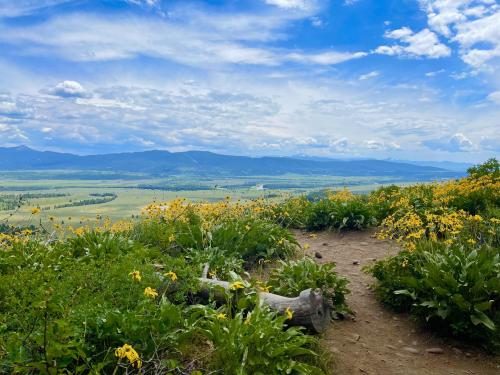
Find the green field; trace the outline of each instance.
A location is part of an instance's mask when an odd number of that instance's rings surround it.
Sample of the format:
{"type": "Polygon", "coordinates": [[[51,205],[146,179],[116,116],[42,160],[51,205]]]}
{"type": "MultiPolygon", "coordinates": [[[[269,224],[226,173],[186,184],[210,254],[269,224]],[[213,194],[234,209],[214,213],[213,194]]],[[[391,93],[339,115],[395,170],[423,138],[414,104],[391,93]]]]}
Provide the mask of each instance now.
{"type": "Polygon", "coordinates": [[[39,172],[0,172],[0,197],[18,197],[24,194],[60,194],[65,196],[32,198],[23,199],[20,208],[13,210],[0,210],[0,220],[15,225],[31,224],[35,219],[31,214],[32,207],[41,207],[41,215],[36,217],[37,221],[41,218],[45,223],[49,217],[54,217],[56,222],[74,225],[87,219],[93,219],[97,216],[108,217],[113,221],[121,219],[129,219],[141,212],[142,208],[154,201],[166,201],[181,197],[196,201],[201,200],[212,201],[224,199],[228,196],[235,200],[239,199],[246,200],[261,197],[271,197],[276,199],[291,194],[301,194],[328,188],[339,189],[346,187],[355,192],[367,192],[383,184],[397,183],[402,184],[411,182],[385,177],[361,177],[307,176],[288,175],[276,177],[262,176],[223,178],[199,178],[177,177],[156,179],[139,176],[123,179],[75,179],[76,173],[49,171],[45,173],[39,172]],[[70,207],[57,208],[56,206],[65,205],[92,198],[91,194],[105,194],[117,194],[116,199],[106,203],[93,204],[70,207]]]}

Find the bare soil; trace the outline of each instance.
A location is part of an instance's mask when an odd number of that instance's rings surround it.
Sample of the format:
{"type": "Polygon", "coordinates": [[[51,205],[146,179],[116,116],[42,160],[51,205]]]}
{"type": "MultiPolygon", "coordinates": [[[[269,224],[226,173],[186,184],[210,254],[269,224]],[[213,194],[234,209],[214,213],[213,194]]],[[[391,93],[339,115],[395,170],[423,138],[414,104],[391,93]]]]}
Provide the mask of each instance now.
{"type": "Polygon", "coordinates": [[[362,271],[362,267],[396,253],[398,249],[393,243],[373,238],[373,231],[339,233],[325,232],[317,233],[316,238],[312,238],[309,233],[295,231],[296,239],[302,244],[309,244],[306,254],[314,256],[317,251],[323,257],[315,260],[321,263],[336,262],[338,273],[348,278],[350,282],[349,287],[352,293],[347,297],[349,306],[355,311],[356,315],[354,319],[335,321],[321,339],[323,347],[333,353],[335,358],[335,366],[332,370],[332,374],[341,375],[363,374],[382,375],[419,375],[423,374],[438,375],[500,375],[500,358],[487,355],[477,348],[464,346],[448,338],[436,337],[411,319],[408,315],[396,313],[385,307],[378,301],[370,287],[374,282],[373,278],[362,271]],[[432,348],[438,353],[431,353],[432,348]]]}

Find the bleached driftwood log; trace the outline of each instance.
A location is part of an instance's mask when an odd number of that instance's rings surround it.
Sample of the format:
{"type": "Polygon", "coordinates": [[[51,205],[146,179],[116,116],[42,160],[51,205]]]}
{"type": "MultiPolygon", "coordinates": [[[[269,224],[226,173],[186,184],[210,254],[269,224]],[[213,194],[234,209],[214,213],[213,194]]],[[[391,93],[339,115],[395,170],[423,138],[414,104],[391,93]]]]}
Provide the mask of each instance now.
{"type": "MultiPolygon", "coordinates": [[[[285,314],[287,307],[293,312],[291,321],[287,322],[290,326],[302,326],[315,333],[322,333],[327,327],[330,321],[330,309],[323,297],[321,289],[306,289],[301,292],[298,297],[291,298],[265,292],[259,292],[259,298],[272,309],[281,314],[285,314]]],[[[224,302],[226,296],[221,292],[217,293],[217,288],[212,287],[220,287],[226,290],[230,289],[230,282],[207,278],[205,270],[200,280],[202,287],[201,293],[207,297],[212,289],[212,294],[217,301],[224,302]]]]}

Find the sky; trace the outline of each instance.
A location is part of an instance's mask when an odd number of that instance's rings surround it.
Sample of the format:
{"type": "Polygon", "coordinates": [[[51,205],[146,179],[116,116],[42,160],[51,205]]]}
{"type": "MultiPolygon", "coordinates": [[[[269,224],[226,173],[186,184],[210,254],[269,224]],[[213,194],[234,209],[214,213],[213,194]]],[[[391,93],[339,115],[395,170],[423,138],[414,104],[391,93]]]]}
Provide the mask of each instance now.
{"type": "Polygon", "coordinates": [[[335,158],[368,158],[406,160],[444,160],[475,163],[500,155],[500,1],[493,0],[163,0],[0,0],[0,147],[25,145],[36,149],[91,154],[159,149],[173,151],[200,150],[239,155],[311,156],[335,158]]]}

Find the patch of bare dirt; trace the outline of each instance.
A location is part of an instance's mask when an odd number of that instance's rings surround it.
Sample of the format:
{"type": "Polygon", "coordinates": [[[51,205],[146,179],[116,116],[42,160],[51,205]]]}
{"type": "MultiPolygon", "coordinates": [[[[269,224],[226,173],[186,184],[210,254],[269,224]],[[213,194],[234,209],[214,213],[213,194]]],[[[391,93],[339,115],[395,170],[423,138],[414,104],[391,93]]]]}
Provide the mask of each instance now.
{"type": "Polygon", "coordinates": [[[382,375],[419,375],[423,374],[436,375],[500,375],[500,358],[489,356],[478,350],[461,346],[449,339],[436,337],[410,319],[408,315],[395,313],[378,302],[373,291],[368,287],[374,282],[373,278],[362,271],[362,267],[396,253],[399,249],[391,243],[373,238],[373,231],[343,233],[321,232],[314,239],[308,234],[296,230],[295,234],[299,243],[311,245],[305,253],[313,256],[318,251],[322,257],[316,261],[323,263],[336,262],[338,273],[348,278],[351,292],[347,299],[350,307],[356,312],[355,320],[336,321],[324,335],[321,340],[325,348],[334,353],[336,361],[332,374],[341,375],[363,374],[382,375]]]}

